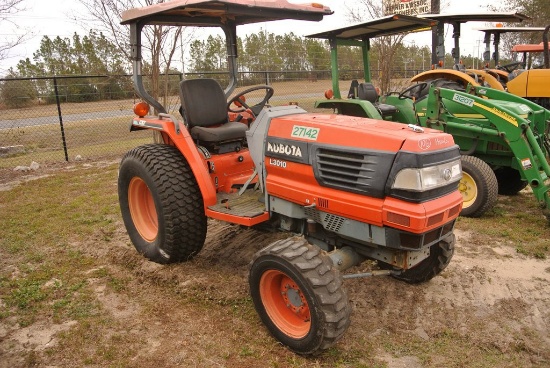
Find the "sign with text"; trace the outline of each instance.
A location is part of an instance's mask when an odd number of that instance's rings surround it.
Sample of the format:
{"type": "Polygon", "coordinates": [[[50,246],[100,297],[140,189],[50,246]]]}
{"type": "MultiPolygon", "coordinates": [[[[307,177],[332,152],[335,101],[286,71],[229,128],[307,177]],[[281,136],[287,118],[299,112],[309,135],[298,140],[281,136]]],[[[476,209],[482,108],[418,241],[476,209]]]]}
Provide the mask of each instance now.
{"type": "Polygon", "coordinates": [[[431,9],[431,0],[383,0],[384,15],[401,14],[415,16],[413,15],[424,14],[429,13],[431,9]]]}

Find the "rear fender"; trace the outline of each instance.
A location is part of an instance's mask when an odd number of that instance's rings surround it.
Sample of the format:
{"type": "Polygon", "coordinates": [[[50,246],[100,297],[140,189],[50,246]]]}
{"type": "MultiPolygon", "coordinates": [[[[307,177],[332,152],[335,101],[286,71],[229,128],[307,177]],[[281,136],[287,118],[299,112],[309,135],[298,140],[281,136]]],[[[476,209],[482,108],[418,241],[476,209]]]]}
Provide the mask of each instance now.
{"type": "Polygon", "coordinates": [[[131,130],[138,130],[145,129],[157,131],[161,133],[164,143],[175,146],[183,155],[189,164],[197,181],[203,198],[205,209],[209,206],[216,204],[216,190],[209,174],[208,169],[203,158],[197,149],[195,144],[187,129],[183,124],[176,120],[175,122],[170,119],[162,119],[154,117],[147,117],[141,118],[135,117],[132,122],[131,126],[131,130]]]}
{"type": "Polygon", "coordinates": [[[438,79],[444,79],[456,82],[464,86],[465,87],[469,84],[477,86],[480,84],[476,80],[469,75],[463,72],[449,69],[436,69],[427,71],[426,71],[415,76],[409,80],[413,83],[416,82],[420,82],[438,79]]]}

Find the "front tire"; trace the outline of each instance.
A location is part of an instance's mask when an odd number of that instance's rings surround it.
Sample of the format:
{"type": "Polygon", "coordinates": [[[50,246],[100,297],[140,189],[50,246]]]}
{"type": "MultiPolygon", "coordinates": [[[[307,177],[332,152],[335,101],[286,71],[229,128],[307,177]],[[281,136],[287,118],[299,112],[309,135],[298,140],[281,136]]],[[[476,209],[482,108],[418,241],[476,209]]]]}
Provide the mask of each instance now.
{"type": "MultiPolygon", "coordinates": [[[[412,284],[422,283],[430,280],[444,270],[450,262],[454,254],[455,236],[456,235],[452,234],[430,247],[430,255],[418,264],[413,267],[398,274],[391,275],[397,279],[412,284]]],[[[380,268],[389,268],[383,266],[380,268]]]]}
{"type": "Polygon", "coordinates": [[[310,244],[304,238],[291,238],[275,242],[258,252],[250,264],[249,281],[251,295],[256,309],[262,321],[277,340],[299,354],[309,355],[317,353],[334,345],[343,335],[350,323],[351,307],[346,293],[342,285],[342,278],[338,270],[334,268],[329,257],[321,252],[319,248],[310,244]]]}
{"type": "Polygon", "coordinates": [[[494,171],[498,184],[498,194],[511,196],[516,194],[523,189],[528,185],[527,181],[522,179],[521,175],[518,170],[516,170],[510,167],[501,167],[494,171]]]}
{"type": "Polygon", "coordinates": [[[463,176],[459,184],[459,190],[463,198],[463,207],[460,215],[467,217],[479,217],[492,208],[496,203],[498,196],[498,183],[495,174],[488,164],[476,157],[472,156],[462,156],[461,159],[463,176]]]}
{"type": "Polygon", "coordinates": [[[205,240],[207,224],[204,212],[202,196],[191,169],[183,156],[175,147],[162,144],[149,144],[132,149],[122,159],[119,172],[118,187],[119,200],[122,216],[129,236],[136,249],[151,261],[164,264],[189,260],[201,250],[205,240]]]}

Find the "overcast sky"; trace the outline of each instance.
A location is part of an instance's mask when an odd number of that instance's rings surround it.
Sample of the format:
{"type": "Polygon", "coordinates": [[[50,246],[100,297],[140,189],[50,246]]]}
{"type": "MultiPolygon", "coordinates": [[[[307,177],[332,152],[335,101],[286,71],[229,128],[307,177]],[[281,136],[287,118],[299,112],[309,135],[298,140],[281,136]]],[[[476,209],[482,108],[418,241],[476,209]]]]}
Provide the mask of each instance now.
{"type": "MultiPolygon", "coordinates": [[[[39,48],[41,38],[45,35],[51,38],[60,37],[71,37],[75,31],[83,36],[88,33],[90,25],[82,24],[73,20],[86,11],[77,0],[25,0],[24,5],[27,10],[10,17],[12,24],[4,22],[0,28],[0,37],[4,39],[12,37],[14,34],[29,31],[33,36],[22,45],[11,50],[9,59],[0,62],[0,75],[4,74],[8,68],[15,65],[18,61],[27,57],[32,58],[32,54],[39,48]]],[[[261,28],[273,33],[283,34],[291,31],[298,35],[304,35],[348,25],[346,6],[352,7],[358,2],[351,0],[316,0],[331,8],[335,13],[320,22],[304,22],[292,21],[263,23],[253,27],[249,26],[239,27],[238,34],[242,36],[247,33],[256,32],[261,28]]],[[[483,40],[483,33],[471,29],[485,26],[485,24],[472,22],[462,25],[461,54],[465,55],[474,54],[481,55],[483,51],[483,44],[478,48],[479,40],[483,40]]],[[[444,12],[457,13],[485,12],[487,4],[492,0],[449,0],[450,6],[444,12]],[[469,3],[466,8],[465,3],[469,3]]],[[[413,42],[417,45],[428,45],[432,42],[428,32],[406,36],[405,42],[409,44],[413,42]]],[[[446,52],[450,52],[452,45],[452,29],[447,29],[446,46],[446,52]]],[[[291,0],[291,2],[306,2],[306,0],[291,0]]]]}

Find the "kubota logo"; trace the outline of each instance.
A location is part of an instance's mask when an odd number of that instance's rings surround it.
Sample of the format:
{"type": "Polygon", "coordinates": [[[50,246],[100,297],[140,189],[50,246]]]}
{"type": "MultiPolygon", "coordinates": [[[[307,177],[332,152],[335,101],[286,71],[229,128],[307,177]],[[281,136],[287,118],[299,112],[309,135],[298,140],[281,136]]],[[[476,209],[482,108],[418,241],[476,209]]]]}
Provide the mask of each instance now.
{"type": "Polygon", "coordinates": [[[274,143],[268,142],[267,145],[267,152],[269,152],[279,154],[283,154],[289,156],[297,157],[301,158],[302,156],[302,152],[300,148],[300,147],[293,145],[281,143],[274,143]]]}

